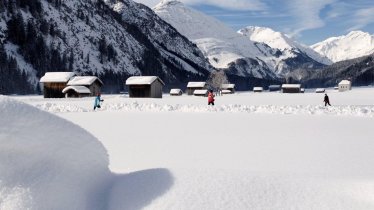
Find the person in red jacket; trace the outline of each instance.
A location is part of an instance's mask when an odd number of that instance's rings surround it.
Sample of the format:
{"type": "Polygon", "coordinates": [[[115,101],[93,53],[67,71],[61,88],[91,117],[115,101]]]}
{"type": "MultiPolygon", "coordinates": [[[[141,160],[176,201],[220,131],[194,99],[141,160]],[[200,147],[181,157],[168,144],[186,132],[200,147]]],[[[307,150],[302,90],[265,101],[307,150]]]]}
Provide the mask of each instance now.
{"type": "Polygon", "coordinates": [[[215,101],[213,92],[211,89],[208,94],[208,105],[213,105],[214,107],[214,101],[215,101]]]}

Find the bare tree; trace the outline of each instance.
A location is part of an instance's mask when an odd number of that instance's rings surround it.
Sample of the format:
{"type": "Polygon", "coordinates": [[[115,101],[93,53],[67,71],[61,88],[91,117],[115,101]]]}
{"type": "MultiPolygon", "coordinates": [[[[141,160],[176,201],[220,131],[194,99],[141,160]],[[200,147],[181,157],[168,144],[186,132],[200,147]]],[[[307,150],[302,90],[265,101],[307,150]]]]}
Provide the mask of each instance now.
{"type": "Polygon", "coordinates": [[[224,70],[214,70],[216,71],[212,71],[209,77],[207,82],[208,86],[214,90],[216,90],[216,91],[220,89],[222,84],[226,84],[229,83],[228,79],[224,70]]]}

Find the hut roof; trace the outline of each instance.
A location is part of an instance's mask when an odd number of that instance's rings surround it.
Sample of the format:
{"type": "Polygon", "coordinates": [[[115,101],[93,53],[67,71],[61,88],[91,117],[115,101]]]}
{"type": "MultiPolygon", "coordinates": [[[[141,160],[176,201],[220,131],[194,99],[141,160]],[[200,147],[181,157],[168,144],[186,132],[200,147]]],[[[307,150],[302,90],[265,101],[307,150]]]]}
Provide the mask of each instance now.
{"type": "Polygon", "coordinates": [[[222,90],[222,93],[232,93],[232,91],[230,90],[222,90]]]}
{"type": "Polygon", "coordinates": [[[325,89],[323,88],[317,88],[316,90],[317,94],[319,92],[325,92],[325,89]]]}
{"type": "Polygon", "coordinates": [[[159,80],[164,86],[165,84],[159,77],[155,76],[132,76],[126,80],[126,85],[151,85],[154,81],[159,80]]]}
{"type": "Polygon", "coordinates": [[[76,73],[70,72],[46,72],[45,74],[40,80],[41,83],[46,83],[53,82],[64,83],[69,81],[75,74],[76,73]]]}
{"type": "Polygon", "coordinates": [[[263,87],[254,87],[253,90],[256,91],[263,91],[263,87]]]}
{"type": "Polygon", "coordinates": [[[224,89],[228,89],[235,88],[235,84],[221,84],[221,88],[224,89]]]}
{"type": "Polygon", "coordinates": [[[343,80],[338,84],[341,85],[351,85],[351,81],[347,80],[343,80]]]}
{"type": "Polygon", "coordinates": [[[69,90],[73,90],[78,93],[85,94],[90,94],[91,92],[87,87],[83,86],[69,86],[65,88],[62,91],[62,93],[65,93],[69,91],[69,90]]]}
{"type": "Polygon", "coordinates": [[[301,88],[301,84],[284,84],[283,83],[282,88],[301,88]]]}
{"type": "Polygon", "coordinates": [[[282,86],[280,85],[270,85],[269,88],[280,88],[282,86]]]}
{"type": "Polygon", "coordinates": [[[188,82],[187,87],[188,88],[201,88],[205,87],[206,83],[207,82],[188,82]]]}
{"type": "Polygon", "coordinates": [[[194,94],[200,95],[207,94],[208,90],[204,89],[205,90],[194,90],[194,91],[193,95],[194,94]]]}
{"type": "Polygon", "coordinates": [[[67,85],[78,86],[90,85],[94,83],[96,80],[100,82],[99,83],[103,84],[103,83],[98,77],[94,76],[78,76],[74,77],[69,81],[67,85]]]}
{"type": "Polygon", "coordinates": [[[171,89],[170,92],[170,94],[178,94],[183,91],[180,89],[171,89]]]}

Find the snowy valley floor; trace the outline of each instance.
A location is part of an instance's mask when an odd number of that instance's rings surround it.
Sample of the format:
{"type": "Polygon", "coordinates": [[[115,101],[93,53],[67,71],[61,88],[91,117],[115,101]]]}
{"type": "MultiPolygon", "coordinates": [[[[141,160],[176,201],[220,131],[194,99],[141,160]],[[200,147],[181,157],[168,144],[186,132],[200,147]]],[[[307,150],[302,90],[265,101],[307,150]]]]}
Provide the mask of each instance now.
{"type": "Polygon", "coordinates": [[[109,167],[111,171],[126,178],[115,183],[109,194],[118,194],[107,199],[106,209],[255,209],[305,209],[325,210],[330,209],[350,209],[370,210],[374,208],[374,88],[359,88],[347,93],[328,92],[333,106],[326,108],[322,106],[323,94],[308,93],[302,94],[260,93],[262,94],[242,93],[217,98],[217,107],[207,107],[205,98],[183,96],[179,97],[166,96],[162,99],[131,99],[118,95],[104,95],[103,109],[96,111],[92,111],[93,98],[77,99],[43,99],[39,96],[11,97],[43,110],[50,112],[84,128],[103,144],[109,155],[109,167]]]}

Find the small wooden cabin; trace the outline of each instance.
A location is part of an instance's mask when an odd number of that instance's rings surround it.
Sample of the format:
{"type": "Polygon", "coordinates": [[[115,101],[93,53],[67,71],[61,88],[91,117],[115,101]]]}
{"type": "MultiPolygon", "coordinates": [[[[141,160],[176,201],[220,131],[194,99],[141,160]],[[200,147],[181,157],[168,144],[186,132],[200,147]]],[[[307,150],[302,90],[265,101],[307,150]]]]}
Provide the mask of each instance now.
{"type": "Polygon", "coordinates": [[[235,84],[222,84],[221,87],[222,93],[225,94],[230,94],[235,93],[235,84]],[[222,92],[225,90],[229,90],[230,92],[225,91],[225,93],[222,92]]]}
{"type": "Polygon", "coordinates": [[[91,92],[90,89],[84,86],[67,86],[67,87],[63,89],[62,93],[66,95],[64,96],[67,98],[76,98],[87,97],[91,96],[91,92]]]}
{"type": "Polygon", "coordinates": [[[101,87],[103,86],[103,83],[98,77],[94,76],[77,76],[73,78],[67,83],[68,87],[77,87],[75,88],[71,88],[67,89],[65,87],[65,92],[64,92],[66,97],[77,97],[94,96],[98,95],[101,91],[101,87]],[[86,89],[90,90],[87,96],[87,91],[86,89]],[[77,91],[74,93],[72,92],[77,91]]]}
{"type": "Polygon", "coordinates": [[[129,92],[129,97],[132,98],[162,98],[162,89],[165,84],[159,77],[155,76],[132,76],[126,80],[126,85],[128,86],[129,92]]]}
{"type": "Polygon", "coordinates": [[[253,92],[263,92],[263,87],[254,87],[253,90],[253,92]]]}
{"type": "Polygon", "coordinates": [[[75,76],[75,73],[71,72],[46,72],[44,76],[39,80],[42,85],[43,92],[44,98],[62,98],[66,95],[61,91],[67,86],[68,81],[74,76],[75,76]]]}
{"type": "Polygon", "coordinates": [[[285,93],[301,93],[301,84],[283,84],[282,87],[282,92],[285,93]]]}
{"type": "Polygon", "coordinates": [[[187,94],[190,95],[194,95],[194,91],[197,90],[202,90],[207,89],[207,87],[206,82],[188,82],[187,87],[187,94]]]}
{"type": "Polygon", "coordinates": [[[317,88],[315,92],[318,93],[325,93],[325,89],[323,88],[317,88]]]}
{"type": "Polygon", "coordinates": [[[232,94],[234,93],[230,90],[224,89],[226,90],[222,90],[221,93],[224,94],[232,94]]]}
{"type": "Polygon", "coordinates": [[[170,92],[170,96],[181,96],[183,93],[184,92],[180,89],[171,89],[170,92]]]}
{"type": "Polygon", "coordinates": [[[208,95],[208,90],[204,89],[200,89],[202,90],[195,90],[193,93],[194,96],[200,96],[207,97],[208,95]]]}
{"type": "Polygon", "coordinates": [[[271,92],[280,91],[281,90],[281,86],[279,85],[271,85],[267,88],[269,88],[269,92],[271,92]]]}
{"type": "Polygon", "coordinates": [[[352,89],[352,85],[351,81],[347,80],[342,80],[338,85],[339,89],[339,93],[340,92],[348,91],[352,89]]]}

